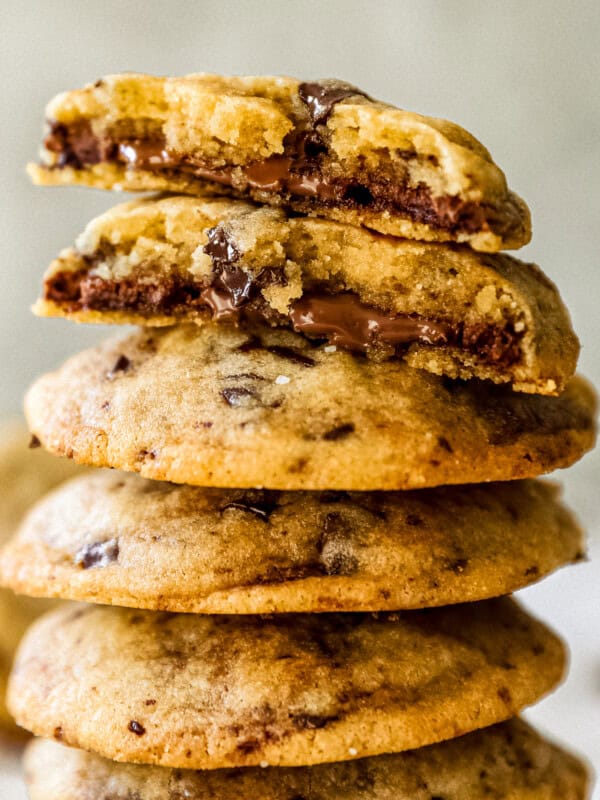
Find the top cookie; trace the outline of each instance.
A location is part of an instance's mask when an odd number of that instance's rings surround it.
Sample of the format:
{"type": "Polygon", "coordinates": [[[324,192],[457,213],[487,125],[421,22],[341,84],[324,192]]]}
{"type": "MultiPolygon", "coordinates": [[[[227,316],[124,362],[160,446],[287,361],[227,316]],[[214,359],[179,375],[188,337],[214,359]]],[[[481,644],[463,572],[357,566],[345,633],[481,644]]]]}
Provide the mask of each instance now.
{"type": "Polygon", "coordinates": [[[44,316],[66,316],[82,322],[136,323],[153,326],[191,320],[200,324],[211,318],[230,323],[257,317],[273,325],[291,327],[309,337],[377,359],[403,357],[412,365],[452,377],[489,379],[499,383],[509,382],[518,391],[557,395],[575,369],[579,347],[566,310],[554,285],[535,267],[504,254],[478,254],[466,247],[417,242],[375,234],[368,230],[335,222],[283,213],[282,209],[260,208],[241,201],[172,196],[123,204],[91,221],[72,249],[64,250],[46,272],[43,296],[34,309],[44,316]]]}
{"type": "Polygon", "coordinates": [[[337,80],[302,82],[288,77],[228,77],[206,74],[167,78],[130,73],[108,76],[84,88],[59,95],[46,108],[49,128],[42,153],[42,166],[29,167],[33,180],[42,184],[79,184],[132,191],[157,190],[195,194],[211,191],[245,197],[371,228],[380,232],[413,239],[467,242],[475,249],[489,252],[522,246],[530,240],[530,217],[525,203],[508,189],[505,177],[486,150],[472,135],[453,123],[408,112],[374,100],[355,87],[337,80]]]}

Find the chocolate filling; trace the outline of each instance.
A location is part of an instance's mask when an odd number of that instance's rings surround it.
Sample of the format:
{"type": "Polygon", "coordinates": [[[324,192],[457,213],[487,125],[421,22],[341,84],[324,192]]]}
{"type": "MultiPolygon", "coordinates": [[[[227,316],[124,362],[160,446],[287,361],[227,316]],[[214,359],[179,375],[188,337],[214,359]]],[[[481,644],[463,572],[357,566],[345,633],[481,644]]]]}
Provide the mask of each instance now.
{"type": "Polygon", "coordinates": [[[273,269],[264,269],[255,277],[233,264],[215,259],[211,283],[207,285],[176,275],[152,283],[135,277],[121,280],[105,280],[86,271],[57,273],[47,280],[45,286],[45,299],[55,302],[70,312],[84,310],[113,311],[127,311],[149,317],[156,315],[175,316],[196,310],[210,313],[213,319],[229,319],[235,323],[248,319],[289,327],[311,338],[321,340],[348,350],[365,353],[386,348],[386,355],[392,355],[413,343],[434,346],[452,346],[474,354],[486,362],[508,366],[520,358],[520,337],[509,324],[505,327],[451,322],[412,315],[395,315],[363,303],[357,295],[351,292],[327,293],[327,286],[306,293],[293,303],[288,316],[277,314],[262,299],[260,290],[276,280],[282,281],[281,273],[273,269]]]}
{"type": "MultiPolygon", "coordinates": [[[[82,119],[68,125],[50,122],[50,132],[45,140],[45,148],[58,155],[57,168],[69,166],[78,169],[104,162],[118,163],[133,169],[163,173],[167,176],[181,174],[231,187],[237,193],[262,199],[265,193],[276,193],[302,211],[323,207],[365,208],[377,212],[390,212],[441,230],[470,233],[491,229],[502,235],[521,225],[517,209],[509,220],[505,212],[500,218],[493,206],[464,201],[457,196],[434,197],[426,184],[411,186],[401,179],[363,170],[352,177],[333,176],[328,166],[328,148],[320,133],[336,103],[355,96],[369,97],[356,88],[337,80],[299,84],[299,95],[304,111],[284,143],[284,154],[242,167],[214,165],[168,149],[163,138],[131,139],[94,135],[90,120],[82,119]]],[[[406,159],[417,158],[416,152],[400,153],[406,159]]]]}

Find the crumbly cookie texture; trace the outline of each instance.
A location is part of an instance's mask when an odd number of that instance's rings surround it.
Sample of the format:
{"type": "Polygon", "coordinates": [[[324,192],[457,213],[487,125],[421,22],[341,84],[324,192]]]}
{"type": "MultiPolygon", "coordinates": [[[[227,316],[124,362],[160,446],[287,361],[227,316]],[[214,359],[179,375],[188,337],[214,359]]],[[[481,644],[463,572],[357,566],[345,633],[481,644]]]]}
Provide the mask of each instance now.
{"type": "MultiPolygon", "coordinates": [[[[80,471],[72,462],[51,457],[42,450],[27,448],[31,437],[23,423],[15,421],[0,424],[0,485],[2,489],[2,498],[0,504],[0,547],[14,534],[25,513],[38,498],[62,481],[80,471]]],[[[41,613],[48,610],[50,603],[16,596],[9,590],[0,587],[0,733],[10,737],[22,737],[23,733],[16,726],[5,705],[6,684],[15,650],[23,634],[31,622],[41,613]]]]}
{"type": "Polygon", "coordinates": [[[31,430],[51,452],[74,458],[77,462],[138,472],[149,478],[196,485],[244,488],[389,490],[532,477],[575,462],[594,444],[595,395],[585,380],[574,378],[559,398],[524,395],[480,381],[452,381],[417,370],[398,360],[378,364],[341,351],[331,353],[310,345],[305,338],[282,329],[255,328],[251,333],[211,322],[203,327],[181,325],[165,329],[143,330],[119,341],[110,341],[74,356],[56,372],[40,378],[27,393],[26,408],[31,430]]]}
{"type": "Polygon", "coordinates": [[[479,251],[494,251],[526,245],[531,235],[529,211],[523,201],[508,189],[505,177],[486,150],[474,137],[453,123],[405,111],[369,98],[364,92],[340,81],[301,82],[287,77],[225,77],[203,73],[168,79],[132,73],[108,76],[85,88],[60,94],[47,107],[48,132],[41,155],[41,166],[30,165],[30,175],[39,184],[78,184],[131,191],[154,190],[194,194],[206,192],[227,193],[375,229],[380,232],[413,239],[466,242],[479,251]]]}
{"type": "Polygon", "coordinates": [[[37,740],[28,745],[25,757],[25,776],[31,800],[103,800],[134,797],[140,800],[162,800],[180,798],[191,800],[236,800],[256,797],[271,800],[297,800],[300,796],[318,800],[390,800],[430,800],[435,797],[451,800],[488,800],[493,797],[515,800],[584,800],[587,795],[588,776],[584,764],[572,755],[551,743],[522,721],[515,719],[453,740],[408,752],[311,767],[205,771],[177,770],[153,766],[121,764],[84,751],[65,747],[53,741],[37,740]]]}
{"type": "Polygon", "coordinates": [[[19,724],[36,734],[89,750],[115,760],[196,769],[260,765],[301,766],[408,750],[452,738],[509,718],[553,688],[563,675],[565,656],[563,645],[550,631],[507,598],[423,611],[375,615],[336,614],[330,615],[210,616],[131,610],[88,605],[61,607],[33,625],[19,651],[9,687],[9,706],[19,724]]]}
{"type": "Polygon", "coordinates": [[[3,582],[21,593],[140,608],[199,613],[260,614],[276,612],[373,611],[447,605],[508,594],[538,579],[559,566],[583,558],[582,533],[570,513],[559,503],[557,486],[536,480],[398,493],[282,493],[274,491],[209,489],[143,480],[135,475],[108,471],[81,476],[42,500],[29,514],[16,538],[3,550],[0,573],[3,582]]]}
{"type": "Polygon", "coordinates": [[[575,371],[579,346],[557,289],[536,266],[505,255],[484,255],[465,247],[402,240],[327,220],[289,215],[280,209],[256,207],[243,202],[178,196],[121,204],[91,222],[72,248],[62,252],[45,274],[43,295],[34,310],[41,316],[64,316],[83,322],[167,325],[182,321],[204,322],[211,318],[240,321],[249,314],[259,316],[269,324],[286,326],[341,347],[367,353],[380,360],[399,355],[415,366],[452,377],[489,379],[497,383],[510,382],[519,391],[557,395],[575,371]]]}

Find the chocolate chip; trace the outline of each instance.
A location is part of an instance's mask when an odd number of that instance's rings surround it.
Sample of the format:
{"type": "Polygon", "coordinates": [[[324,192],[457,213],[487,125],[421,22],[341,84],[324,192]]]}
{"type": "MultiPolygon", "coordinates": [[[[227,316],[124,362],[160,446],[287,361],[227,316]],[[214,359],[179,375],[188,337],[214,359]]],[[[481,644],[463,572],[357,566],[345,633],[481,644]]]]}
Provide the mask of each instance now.
{"type": "Polygon", "coordinates": [[[145,705],[148,706],[155,706],[157,701],[154,699],[148,699],[145,701],[145,705]]]}
{"type": "Polygon", "coordinates": [[[53,734],[53,738],[57,741],[62,741],[63,737],[63,728],[60,726],[58,726],[54,729],[53,734]]]}
{"type": "Polygon", "coordinates": [[[313,367],[316,363],[314,359],[306,355],[301,351],[296,348],[277,345],[273,345],[265,347],[269,352],[278,356],[307,367],[313,367]]]}
{"type": "Polygon", "coordinates": [[[507,687],[501,687],[497,692],[498,697],[507,705],[511,705],[512,701],[511,694],[507,687]]]}
{"type": "Polygon", "coordinates": [[[238,407],[246,405],[250,399],[257,399],[257,394],[252,390],[242,387],[229,387],[231,388],[226,388],[221,391],[221,395],[227,404],[232,407],[238,407]]]}
{"type": "Polygon", "coordinates": [[[257,490],[248,493],[222,506],[220,510],[222,512],[231,509],[238,509],[252,514],[267,522],[272,514],[278,507],[278,493],[271,491],[261,491],[257,490]]]}
{"type": "Polygon", "coordinates": [[[308,109],[313,124],[326,122],[336,104],[349,97],[360,96],[370,99],[363,91],[348,83],[333,79],[326,79],[321,81],[307,82],[300,83],[298,90],[299,97],[308,109]]]}
{"type": "Polygon", "coordinates": [[[406,524],[412,526],[419,527],[423,525],[423,520],[418,514],[408,513],[405,519],[406,524]]]}
{"type": "Polygon", "coordinates": [[[321,729],[331,722],[339,720],[339,715],[319,715],[299,714],[295,715],[291,714],[290,719],[295,727],[306,730],[321,729]]]}
{"type": "Polygon", "coordinates": [[[155,460],[157,456],[157,452],[155,450],[141,449],[137,455],[138,460],[155,460]]]}
{"type": "Polygon", "coordinates": [[[203,252],[209,256],[213,263],[213,267],[217,267],[221,268],[227,265],[233,264],[239,260],[241,253],[236,244],[231,234],[224,227],[217,225],[207,231],[208,240],[203,248],[203,252]]]}
{"type": "Polygon", "coordinates": [[[123,372],[124,373],[128,371],[131,366],[131,362],[125,355],[121,354],[115,363],[112,368],[107,374],[107,378],[112,379],[119,373],[123,372]]]}
{"type": "Polygon", "coordinates": [[[96,567],[104,567],[118,560],[119,552],[119,548],[118,539],[114,538],[111,540],[89,544],[84,546],[78,550],[75,556],[75,564],[85,569],[96,567]]]}
{"type": "Polygon", "coordinates": [[[359,184],[351,184],[344,190],[344,199],[348,200],[357,205],[362,207],[370,205],[373,201],[373,196],[370,190],[366,186],[359,184]]]}
{"type": "Polygon", "coordinates": [[[32,434],[28,445],[29,449],[36,449],[40,447],[41,447],[41,442],[39,438],[34,434],[32,434]]]}
{"type": "Polygon", "coordinates": [[[468,559],[463,558],[459,558],[447,562],[445,569],[452,572],[456,574],[460,574],[464,572],[468,565],[468,559]]]}
{"type": "Polygon", "coordinates": [[[248,372],[246,373],[241,373],[237,374],[229,375],[224,378],[227,380],[240,379],[244,379],[262,381],[267,380],[262,376],[252,372],[248,372]]]}
{"type": "Polygon", "coordinates": [[[128,725],[128,730],[138,736],[143,736],[146,732],[146,728],[138,722],[134,720],[131,720],[128,725]]]}
{"type": "Polygon", "coordinates": [[[445,450],[450,453],[453,453],[453,449],[449,442],[445,437],[441,436],[438,437],[438,442],[439,446],[445,450]]]}
{"type": "Polygon", "coordinates": [[[236,748],[241,752],[247,754],[251,753],[255,751],[260,748],[260,742],[255,739],[250,739],[237,743],[236,748]]]}
{"type": "Polygon", "coordinates": [[[259,349],[263,349],[263,342],[257,337],[253,336],[248,339],[237,347],[237,350],[241,352],[250,352],[259,349]]]}
{"type": "Polygon", "coordinates": [[[327,441],[336,441],[347,437],[355,431],[355,425],[352,423],[345,423],[330,430],[325,433],[322,438],[327,441]]]}
{"type": "Polygon", "coordinates": [[[526,569],[524,574],[528,577],[531,577],[539,575],[539,567],[536,565],[532,565],[526,569]]]}

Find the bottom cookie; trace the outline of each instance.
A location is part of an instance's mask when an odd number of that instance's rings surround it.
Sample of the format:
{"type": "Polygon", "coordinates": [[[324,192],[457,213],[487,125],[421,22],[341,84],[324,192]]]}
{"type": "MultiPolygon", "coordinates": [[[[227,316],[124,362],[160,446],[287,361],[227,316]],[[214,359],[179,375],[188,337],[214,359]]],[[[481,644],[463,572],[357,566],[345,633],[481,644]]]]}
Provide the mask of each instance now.
{"type": "Polygon", "coordinates": [[[577,759],[544,739],[521,720],[516,719],[457,739],[413,751],[346,762],[299,768],[258,768],[199,771],[116,763],[95,755],[45,740],[36,740],[29,745],[25,757],[25,776],[31,800],[112,800],[116,798],[135,798],[139,800],[238,800],[242,797],[269,800],[387,800],[392,797],[396,800],[486,800],[490,798],[520,800],[583,800],[587,795],[588,778],[585,766],[577,759]]]}

